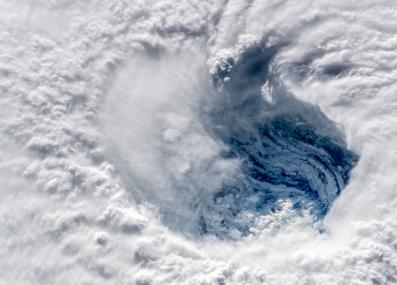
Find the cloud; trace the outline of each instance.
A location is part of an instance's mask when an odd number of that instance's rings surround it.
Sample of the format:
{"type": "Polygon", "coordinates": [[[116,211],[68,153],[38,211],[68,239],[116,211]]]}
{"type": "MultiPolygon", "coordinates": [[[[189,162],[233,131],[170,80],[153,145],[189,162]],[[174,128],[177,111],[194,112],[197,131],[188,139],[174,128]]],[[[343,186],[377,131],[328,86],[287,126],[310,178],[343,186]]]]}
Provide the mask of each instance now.
{"type": "MultiPolygon", "coordinates": [[[[389,1],[338,2],[252,1],[80,1],[21,1],[0,1],[1,28],[0,105],[1,156],[0,223],[0,283],[9,284],[358,284],[391,284],[396,282],[396,165],[395,54],[397,42],[394,4],[389,1]],[[259,42],[269,46],[279,45],[280,49],[272,61],[282,83],[295,98],[318,106],[344,133],[347,146],[361,156],[348,185],[333,205],[325,220],[325,233],[321,234],[296,219],[275,232],[266,227],[263,233],[232,241],[206,237],[199,239],[182,235],[180,229],[193,224],[178,225],[173,218],[185,215],[181,222],[197,219],[186,211],[189,195],[202,193],[196,189],[208,189],[234,174],[239,165],[237,161],[222,163],[219,156],[225,146],[214,139],[198,122],[202,95],[215,91],[209,83],[209,71],[228,72],[242,51],[259,42]],[[166,185],[190,186],[182,192],[166,185]],[[178,214],[164,218],[164,209],[178,214]],[[168,60],[161,60],[165,54],[171,55],[168,60]]],[[[274,217],[281,220],[291,209],[287,205],[274,217]]]]}

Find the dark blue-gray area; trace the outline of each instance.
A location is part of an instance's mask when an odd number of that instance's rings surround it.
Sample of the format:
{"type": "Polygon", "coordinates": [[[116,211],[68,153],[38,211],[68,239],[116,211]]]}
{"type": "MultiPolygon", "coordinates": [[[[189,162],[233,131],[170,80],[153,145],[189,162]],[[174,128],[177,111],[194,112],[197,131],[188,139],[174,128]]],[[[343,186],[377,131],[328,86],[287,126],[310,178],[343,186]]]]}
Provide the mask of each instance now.
{"type": "Polygon", "coordinates": [[[231,230],[236,229],[243,235],[248,233],[252,223],[241,218],[241,213],[248,212],[254,215],[266,215],[278,211],[279,202],[288,200],[292,202],[297,215],[306,210],[310,212],[314,220],[320,220],[325,216],[334,201],[349,181],[350,172],[357,162],[358,156],[348,149],[336,125],[326,117],[318,107],[302,102],[290,95],[278,81],[271,63],[278,50],[278,47],[263,49],[259,45],[248,49],[235,63],[228,72],[221,70],[213,76],[215,81],[230,78],[223,83],[223,90],[218,92],[217,96],[210,109],[205,111],[206,123],[209,132],[217,139],[222,141],[228,148],[222,155],[226,159],[238,159],[242,161],[241,174],[228,181],[214,195],[201,215],[200,224],[202,233],[216,235],[223,238],[228,237],[231,230]],[[266,81],[273,89],[274,103],[270,104],[261,97],[261,87],[266,81]]]}

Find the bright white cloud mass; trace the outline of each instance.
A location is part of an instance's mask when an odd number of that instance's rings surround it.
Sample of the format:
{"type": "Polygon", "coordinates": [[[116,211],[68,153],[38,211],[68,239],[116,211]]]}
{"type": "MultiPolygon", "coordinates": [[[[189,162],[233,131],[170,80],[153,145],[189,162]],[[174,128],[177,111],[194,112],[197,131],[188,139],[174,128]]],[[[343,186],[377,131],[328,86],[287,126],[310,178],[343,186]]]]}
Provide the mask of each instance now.
{"type": "Polygon", "coordinates": [[[397,3],[393,1],[191,0],[49,0],[0,0],[0,280],[0,284],[154,284],[397,284],[397,3]]]}

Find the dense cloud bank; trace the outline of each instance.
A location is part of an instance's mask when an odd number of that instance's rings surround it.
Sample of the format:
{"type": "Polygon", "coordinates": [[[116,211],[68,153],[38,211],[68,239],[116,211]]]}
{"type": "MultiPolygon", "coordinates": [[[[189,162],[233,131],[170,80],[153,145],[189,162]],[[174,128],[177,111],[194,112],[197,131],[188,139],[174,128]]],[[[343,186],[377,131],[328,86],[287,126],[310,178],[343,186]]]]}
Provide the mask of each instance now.
{"type": "Polygon", "coordinates": [[[118,0],[54,1],[0,0],[0,83],[0,174],[0,284],[393,284],[397,282],[396,162],[397,118],[397,28],[396,5],[391,1],[201,1],[136,1],[118,0]],[[262,139],[259,152],[256,144],[262,139]]]}

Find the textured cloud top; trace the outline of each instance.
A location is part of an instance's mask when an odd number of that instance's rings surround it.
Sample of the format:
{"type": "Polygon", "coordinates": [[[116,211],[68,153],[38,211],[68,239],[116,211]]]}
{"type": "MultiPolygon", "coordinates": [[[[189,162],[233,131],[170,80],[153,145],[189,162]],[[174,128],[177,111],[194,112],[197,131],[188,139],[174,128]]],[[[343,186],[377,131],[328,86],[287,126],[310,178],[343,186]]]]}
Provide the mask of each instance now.
{"type": "Polygon", "coordinates": [[[82,1],[0,0],[0,170],[0,284],[382,284],[397,284],[397,159],[397,6],[391,1],[248,1],[88,0],[82,1]]]}

